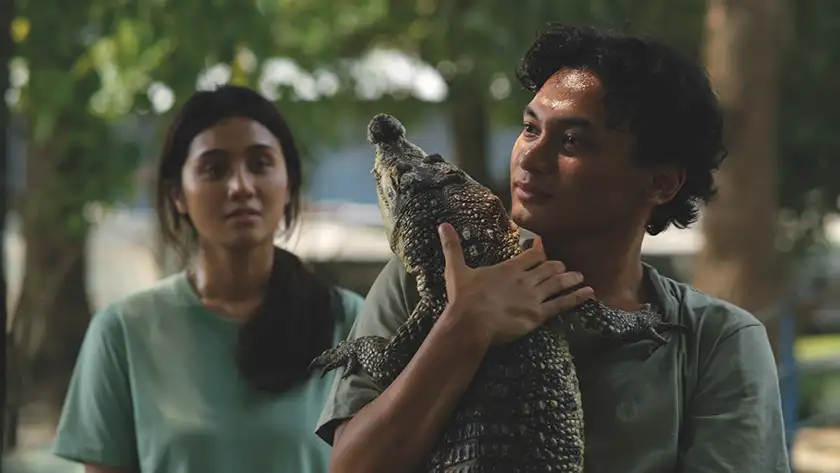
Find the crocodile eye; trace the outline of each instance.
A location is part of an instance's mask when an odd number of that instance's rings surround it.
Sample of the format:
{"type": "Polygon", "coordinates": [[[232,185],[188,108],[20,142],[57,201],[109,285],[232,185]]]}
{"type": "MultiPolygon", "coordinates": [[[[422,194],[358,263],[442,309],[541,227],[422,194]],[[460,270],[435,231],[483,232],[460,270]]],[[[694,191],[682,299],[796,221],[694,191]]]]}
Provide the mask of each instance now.
{"type": "Polygon", "coordinates": [[[423,160],[425,163],[432,164],[441,162],[445,162],[445,161],[440,154],[431,154],[424,157],[423,160]]]}
{"type": "Polygon", "coordinates": [[[408,187],[414,183],[422,181],[416,172],[408,172],[401,175],[400,178],[400,185],[403,187],[408,187]]]}
{"type": "Polygon", "coordinates": [[[411,170],[412,168],[413,167],[409,164],[404,162],[398,162],[396,165],[396,169],[398,173],[402,174],[407,172],[411,170]]]}

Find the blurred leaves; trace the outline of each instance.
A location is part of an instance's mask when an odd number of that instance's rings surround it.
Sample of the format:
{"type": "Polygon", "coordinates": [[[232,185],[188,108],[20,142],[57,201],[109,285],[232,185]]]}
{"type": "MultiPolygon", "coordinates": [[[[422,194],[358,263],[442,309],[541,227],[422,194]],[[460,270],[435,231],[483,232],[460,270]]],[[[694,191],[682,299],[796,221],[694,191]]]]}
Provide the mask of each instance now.
{"type": "Polygon", "coordinates": [[[15,43],[19,43],[24,40],[28,37],[30,31],[31,25],[28,19],[23,17],[17,17],[13,19],[11,26],[11,34],[12,38],[15,43]]]}
{"type": "Polygon", "coordinates": [[[93,113],[109,120],[115,120],[123,117],[134,111],[135,97],[139,94],[145,94],[151,83],[151,73],[163,65],[173,50],[173,40],[169,38],[156,38],[149,25],[133,19],[124,18],[118,22],[114,36],[100,38],[91,44],[86,55],[81,58],[74,68],[75,75],[82,76],[92,69],[101,81],[100,87],[90,98],[90,108],[93,113]]]}
{"type": "MultiPolygon", "coordinates": [[[[266,68],[278,67],[277,58],[290,58],[314,91],[330,90],[310,96],[288,83],[275,84],[278,104],[304,143],[338,144],[342,124],[351,124],[358,135],[369,115],[386,110],[411,123],[460,101],[482,102],[494,125],[516,124],[528,95],[517,84],[513,71],[522,53],[548,21],[618,27],[663,38],[694,56],[699,48],[705,4],[702,0],[687,0],[676,5],[666,0],[602,0],[559,2],[530,1],[496,2],[421,0],[254,0],[250,1],[86,0],[70,9],[56,0],[20,0],[12,27],[18,58],[14,64],[26,66],[29,77],[18,91],[15,109],[28,119],[32,145],[40,146],[56,135],[56,127],[86,123],[82,115],[93,114],[108,128],[137,112],[145,113],[152,108],[150,92],[168,86],[176,108],[195,90],[199,75],[218,63],[226,65],[229,82],[262,88],[266,68]],[[361,76],[357,66],[347,62],[381,48],[403,51],[435,68],[450,88],[442,104],[421,100],[402,90],[361,100],[358,88],[380,78],[361,76]]],[[[812,205],[804,197],[811,189],[820,189],[822,211],[836,210],[840,188],[834,156],[840,152],[840,141],[832,131],[840,118],[835,108],[824,105],[840,98],[840,87],[833,81],[840,63],[840,48],[831,40],[840,20],[840,6],[827,0],[790,4],[793,35],[787,50],[779,141],[783,158],[780,188],[782,204],[801,213],[812,205]]],[[[93,167],[104,172],[72,177],[66,176],[68,192],[90,189],[89,199],[109,201],[114,197],[102,193],[106,187],[90,184],[92,180],[117,178],[133,170],[138,161],[85,153],[72,159],[107,160],[93,167]],[[125,161],[125,167],[111,163],[125,161]]],[[[73,130],[62,145],[66,148],[85,133],[73,130]]]]}
{"type": "MultiPolygon", "coordinates": [[[[173,92],[173,110],[196,90],[198,77],[211,66],[221,63],[228,66],[230,82],[257,87],[265,60],[276,57],[289,57],[309,72],[337,63],[341,37],[385,17],[385,2],[378,0],[355,2],[249,1],[216,0],[212,2],[155,0],[87,0],[68,9],[56,0],[37,2],[22,0],[13,25],[13,35],[18,43],[16,63],[28,76],[17,84],[15,110],[28,120],[30,146],[48,148],[50,153],[30,153],[49,162],[30,167],[57,169],[63,160],[86,161],[84,174],[66,173],[49,185],[49,193],[37,207],[47,216],[48,201],[61,201],[63,193],[90,200],[108,202],[117,197],[110,192],[123,188],[99,185],[98,180],[124,182],[140,161],[102,145],[113,129],[127,117],[150,110],[150,91],[164,86],[173,92]],[[97,140],[84,140],[90,126],[104,130],[97,140]]],[[[296,128],[315,131],[306,138],[334,136],[338,125],[335,103],[317,103],[287,93],[280,97],[280,105],[296,128]]],[[[30,187],[28,198],[41,191],[30,187]]],[[[61,227],[61,217],[54,222],[61,227]]]]}
{"type": "MultiPolygon", "coordinates": [[[[351,55],[376,47],[391,47],[406,51],[437,68],[451,87],[443,105],[471,99],[483,101],[496,125],[517,124],[524,104],[529,98],[516,83],[514,70],[523,52],[548,21],[622,28],[635,33],[659,37],[699,60],[706,3],[701,0],[687,0],[676,4],[667,0],[602,0],[559,2],[524,0],[513,2],[493,2],[420,0],[404,1],[386,1],[387,20],[368,24],[343,42],[344,54],[351,55]]],[[[840,73],[840,46],[833,38],[840,25],[840,3],[824,0],[810,2],[790,2],[787,8],[790,31],[779,31],[790,40],[784,53],[783,80],[778,139],[781,161],[779,190],[781,204],[785,209],[785,225],[799,229],[793,239],[806,246],[818,241],[822,230],[822,215],[837,212],[840,193],[840,136],[833,132],[840,120],[840,108],[829,105],[840,101],[840,84],[835,79],[840,73]]],[[[430,105],[411,100],[388,99],[369,105],[388,109],[408,121],[425,115],[430,105]]]]}

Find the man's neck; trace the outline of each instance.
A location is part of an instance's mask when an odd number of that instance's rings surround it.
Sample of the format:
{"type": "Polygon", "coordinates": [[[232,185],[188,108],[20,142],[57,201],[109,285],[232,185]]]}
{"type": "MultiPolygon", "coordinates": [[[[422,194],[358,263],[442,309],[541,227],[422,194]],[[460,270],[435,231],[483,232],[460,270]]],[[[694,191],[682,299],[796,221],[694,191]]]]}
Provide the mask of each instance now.
{"type": "Polygon", "coordinates": [[[193,269],[196,287],[203,299],[210,301],[240,302],[262,298],[271,273],[271,269],[274,261],[274,244],[265,244],[238,251],[215,247],[206,247],[201,249],[198,254],[193,269]]]}
{"type": "Polygon", "coordinates": [[[610,306],[627,310],[637,310],[645,300],[643,280],[643,267],[641,261],[641,245],[644,234],[628,236],[627,232],[616,232],[609,236],[598,237],[590,235],[580,238],[561,240],[543,237],[543,244],[549,259],[562,261],[569,271],[579,271],[583,276],[585,285],[592,287],[596,298],[610,306]]]}

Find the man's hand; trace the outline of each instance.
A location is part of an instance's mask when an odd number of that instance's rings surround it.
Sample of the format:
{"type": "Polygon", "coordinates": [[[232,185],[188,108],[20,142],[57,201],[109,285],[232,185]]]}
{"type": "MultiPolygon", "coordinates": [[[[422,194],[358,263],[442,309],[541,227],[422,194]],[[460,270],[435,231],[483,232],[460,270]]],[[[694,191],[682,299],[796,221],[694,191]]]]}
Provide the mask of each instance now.
{"type": "Polygon", "coordinates": [[[449,303],[461,309],[451,312],[459,317],[459,322],[485,337],[487,342],[492,345],[509,343],[529,333],[552,317],[572,308],[593,297],[593,290],[587,286],[557,298],[550,298],[583,282],[582,274],[575,272],[567,272],[562,262],[548,261],[541,244],[527,250],[516,257],[497,265],[473,269],[466,265],[458,234],[450,224],[442,224],[439,229],[446,264],[445,275],[449,303]]]}

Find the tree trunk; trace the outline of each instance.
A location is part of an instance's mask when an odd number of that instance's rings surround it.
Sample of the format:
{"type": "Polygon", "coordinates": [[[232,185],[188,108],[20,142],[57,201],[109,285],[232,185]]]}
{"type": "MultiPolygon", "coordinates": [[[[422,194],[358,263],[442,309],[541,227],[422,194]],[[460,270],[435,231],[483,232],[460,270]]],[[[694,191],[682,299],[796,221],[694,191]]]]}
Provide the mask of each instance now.
{"type": "MultiPolygon", "coordinates": [[[[8,213],[8,164],[10,160],[10,111],[6,100],[0,100],[0,212],[0,236],[5,239],[6,221],[8,213]]],[[[11,23],[13,15],[13,0],[4,0],[0,9],[0,17],[2,21],[0,29],[3,33],[0,39],[0,90],[4,95],[9,88],[9,62],[12,56],[13,42],[11,36],[11,23]]],[[[0,277],[2,312],[0,319],[0,325],[3,329],[3,345],[0,351],[0,366],[3,380],[8,379],[8,361],[9,343],[7,313],[7,287],[5,250],[0,253],[0,268],[4,268],[0,277]]],[[[0,389],[0,409],[4,409],[0,421],[0,445],[5,445],[8,421],[5,416],[5,406],[7,402],[7,390],[5,384],[0,389]]],[[[3,447],[0,451],[0,459],[5,451],[3,447]]]]}
{"type": "Polygon", "coordinates": [[[450,111],[450,121],[455,151],[454,162],[475,180],[491,189],[502,201],[506,208],[510,209],[510,196],[506,182],[500,183],[492,180],[489,166],[490,158],[489,147],[491,128],[487,106],[481,98],[471,98],[466,94],[456,93],[461,96],[451,104],[450,111]]]}
{"type": "Polygon", "coordinates": [[[57,421],[80,346],[90,319],[91,311],[86,291],[87,265],[86,244],[78,242],[79,235],[62,235],[59,231],[46,235],[23,223],[26,242],[25,271],[20,300],[14,316],[12,335],[14,342],[13,372],[10,381],[9,416],[15,418],[19,409],[30,403],[42,403],[47,407],[52,423],[57,421]]]}
{"type": "Polygon", "coordinates": [[[708,206],[700,222],[706,243],[698,256],[694,283],[698,289],[736,304],[762,318],[766,317],[779,292],[781,268],[775,244],[777,229],[777,105],[779,93],[779,66],[781,6],[778,0],[708,0],[706,23],[705,61],[714,87],[719,95],[724,113],[725,139],[729,154],[716,178],[719,191],[719,197],[708,206]]]}
{"type": "Polygon", "coordinates": [[[87,290],[87,249],[84,243],[79,244],[68,239],[62,251],[71,260],[65,277],[61,280],[44,316],[47,320],[41,346],[32,359],[32,393],[36,400],[45,403],[53,416],[53,420],[57,421],[83,338],[91,318],[91,310],[87,290]]]}
{"type": "Polygon", "coordinates": [[[25,248],[23,282],[11,329],[10,373],[8,378],[7,427],[7,445],[13,446],[16,442],[17,421],[20,409],[33,402],[44,403],[53,422],[57,421],[76,356],[90,317],[86,286],[87,279],[86,258],[87,224],[82,217],[84,200],[77,197],[64,175],[78,161],[79,147],[67,147],[64,137],[74,135],[56,133],[53,138],[40,145],[30,142],[27,158],[26,186],[18,205],[25,248]]]}
{"type": "Polygon", "coordinates": [[[486,109],[481,100],[465,98],[454,101],[451,106],[451,129],[453,133],[455,154],[454,160],[458,165],[462,169],[474,179],[485,185],[490,185],[490,175],[488,167],[488,118],[486,109]]]}

